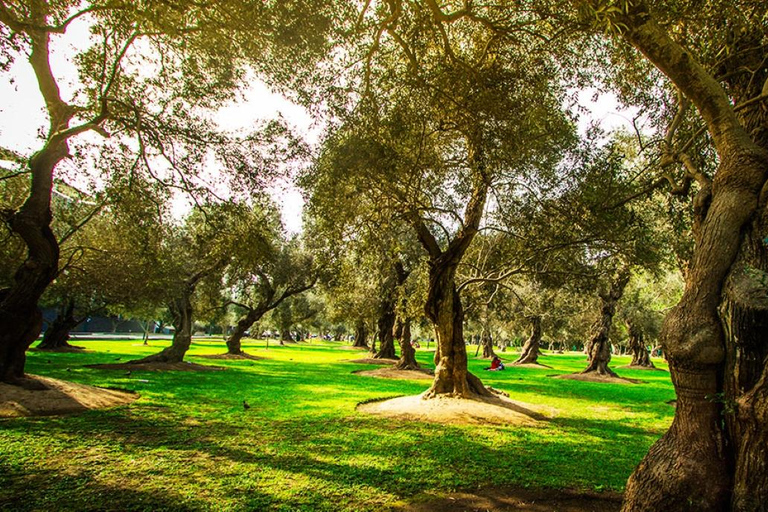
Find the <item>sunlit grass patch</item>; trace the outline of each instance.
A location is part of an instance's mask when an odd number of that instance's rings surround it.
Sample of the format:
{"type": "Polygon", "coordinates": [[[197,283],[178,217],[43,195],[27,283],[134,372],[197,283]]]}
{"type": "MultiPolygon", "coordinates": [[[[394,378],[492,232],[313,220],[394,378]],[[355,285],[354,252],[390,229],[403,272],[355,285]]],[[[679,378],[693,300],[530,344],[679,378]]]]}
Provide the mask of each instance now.
{"type": "MultiPolygon", "coordinates": [[[[550,376],[581,370],[585,366],[582,354],[546,355],[540,359],[553,368],[509,368],[502,372],[484,372],[488,362],[470,357],[470,369],[487,384],[509,393],[512,399],[556,409],[554,417],[536,426],[442,425],[369,416],[354,409],[358,403],[376,398],[419,394],[429,382],[377,379],[351,373],[367,366],[345,362],[356,355],[337,344],[316,341],[281,346],[275,342],[245,340],[244,349],[262,360],[210,360],[199,356],[226,352],[223,339],[196,339],[187,357],[192,362],[226,367],[223,372],[131,372],[85,368],[87,364],[125,361],[158,351],[169,342],[153,340],[148,348],[133,341],[77,341],[89,350],[84,353],[29,352],[28,372],[87,384],[136,390],[142,397],[132,405],[71,416],[2,420],[0,429],[0,510],[383,510],[427,491],[446,492],[488,485],[508,485],[621,491],[630,472],[670,423],[674,410],[665,402],[675,397],[667,373],[617,369],[620,375],[642,380],[644,384],[616,385],[554,379],[550,376]]],[[[431,368],[432,351],[418,350],[419,363],[431,368]]],[[[614,369],[628,362],[628,358],[615,357],[614,369]]]]}

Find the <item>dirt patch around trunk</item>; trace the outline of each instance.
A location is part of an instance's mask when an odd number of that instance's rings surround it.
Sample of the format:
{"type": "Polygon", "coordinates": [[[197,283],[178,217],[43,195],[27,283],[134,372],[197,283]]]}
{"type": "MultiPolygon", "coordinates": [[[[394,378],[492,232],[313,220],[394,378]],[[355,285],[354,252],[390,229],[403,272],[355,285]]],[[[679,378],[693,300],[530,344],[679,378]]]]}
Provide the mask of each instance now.
{"type": "Polygon", "coordinates": [[[640,380],[620,377],[615,377],[593,373],[584,374],[580,373],[573,374],[555,375],[551,377],[553,378],[566,379],[590,382],[606,383],[627,384],[641,384],[645,382],[640,380]]]}
{"type": "Polygon", "coordinates": [[[357,410],[366,413],[401,419],[422,421],[446,424],[487,424],[535,426],[555,416],[556,410],[515,401],[504,396],[482,397],[467,399],[443,396],[425,400],[423,394],[358,404],[357,410]]]}
{"type": "Polygon", "coordinates": [[[429,369],[411,370],[402,370],[386,367],[373,370],[360,370],[352,372],[357,375],[370,376],[370,377],[401,380],[432,380],[434,376],[434,371],[429,369]]]}
{"type": "Polygon", "coordinates": [[[336,348],[339,350],[343,350],[362,351],[370,351],[370,347],[365,347],[345,346],[340,346],[336,348]]]}
{"type": "Polygon", "coordinates": [[[399,359],[379,358],[380,359],[374,358],[360,358],[362,359],[348,360],[346,361],[350,363],[361,364],[386,365],[393,365],[400,361],[399,359]]]}
{"type": "Polygon", "coordinates": [[[493,487],[474,491],[460,492],[438,495],[425,494],[416,497],[415,502],[407,504],[397,509],[402,512],[509,512],[515,511],[536,512],[619,512],[621,505],[622,495],[615,493],[602,493],[582,492],[569,490],[508,487],[493,487]]]}
{"type": "Polygon", "coordinates": [[[223,354],[207,355],[202,355],[196,356],[201,358],[215,360],[251,360],[256,361],[263,360],[263,357],[255,356],[250,354],[244,353],[238,354],[231,354],[227,353],[223,354]]]}
{"type": "Polygon", "coordinates": [[[552,369],[552,367],[550,366],[538,363],[524,363],[522,364],[510,363],[506,366],[511,368],[515,367],[522,368],[547,369],[552,369]]]}
{"type": "Polygon", "coordinates": [[[668,372],[662,368],[650,367],[635,365],[625,365],[625,366],[618,367],[622,369],[641,370],[651,371],[668,372]]]}
{"type": "Polygon", "coordinates": [[[0,383],[0,418],[31,416],[43,416],[75,413],[95,409],[107,408],[130,403],[139,398],[138,394],[121,390],[102,388],[44,377],[30,375],[29,378],[43,384],[48,389],[40,390],[29,390],[6,384],[0,383]]]}
{"type": "Polygon", "coordinates": [[[225,367],[204,365],[182,361],[174,363],[159,362],[145,363],[114,363],[86,365],[88,368],[131,371],[221,371],[225,370],[225,367]]]}

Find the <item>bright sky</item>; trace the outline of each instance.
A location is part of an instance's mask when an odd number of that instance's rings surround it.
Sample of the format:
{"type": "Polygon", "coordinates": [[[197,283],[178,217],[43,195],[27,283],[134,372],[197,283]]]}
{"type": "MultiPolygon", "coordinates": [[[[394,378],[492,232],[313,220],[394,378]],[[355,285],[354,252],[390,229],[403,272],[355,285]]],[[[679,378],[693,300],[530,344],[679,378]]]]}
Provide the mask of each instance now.
{"type": "MultiPolygon", "coordinates": [[[[27,61],[20,58],[12,67],[9,74],[3,74],[0,80],[0,145],[26,155],[31,154],[40,144],[38,133],[45,130],[47,120],[42,99],[33,73],[27,61]]],[[[279,94],[275,94],[257,79],[252,78],[250,87],[243,92],[241,99],[221,109],[214,118],[225,130],[246,131],[262,120],[273,119],[280,115],[298,132],[304,134],[308,142],[316,143],[320,134],[311,117],[305,109],[291,102],[279,94]]],[[[51,64],[55,74],[59,80],[63,99],[69,100],[74,89],[75,73],[70,59],[77,49],[87,45],[88,33],[86,23],[75,23],[70,28],[65,39],[54,40],[51,64]]],[[[284,224],[289,232],[296,233],[302,229],[301,215],[304,202],[298,190],[290,182],[281,182],[270,188],[270,192],[281,207],[284,224]]],[[[188,202],[180,196],[174,202],[177,212],[188,208],[188,202]]]]}

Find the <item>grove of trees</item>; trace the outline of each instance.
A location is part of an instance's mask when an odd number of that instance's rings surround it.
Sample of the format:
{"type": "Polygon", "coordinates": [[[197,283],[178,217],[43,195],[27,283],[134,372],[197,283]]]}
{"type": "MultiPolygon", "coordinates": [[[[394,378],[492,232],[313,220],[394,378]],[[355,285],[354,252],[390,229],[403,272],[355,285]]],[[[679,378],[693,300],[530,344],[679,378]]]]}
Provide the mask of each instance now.
{"type": "Polygon", "coordinates": [[[68,333],[91,314],[111,314],[166,322],[175,328],[172,345],[135,363],[180,363],[192,342],[196,320],[223,327],[228,356],[246,357],[240,340],[267,325],[285,342],[298,341],[309,331],[371,350],[375,359],[399,358],[397,369],[418,370],[413,342],[433,344],[435,373],[424,398],[490,399],[496,393],[468,370],[467,342],[474,341],[485,359],[519,346],[515,364],[535,364],[542,350],[583,350],[586,375],[617,378],[609,364],[616,349],[632,353],[632,366],[653,368],[649,352],[660,347],[677,394],[674,422],[639,464],[626,486],[623,511],[759,511],[768,504],[768,5],[762,1],[655,2],[624,0],[486,2],[481,0],[257,1],[0,0],[0,73],[9,81],[21,65],[34,74],[46,124],[26,148],[9,145],[0,132],[0,214],[5,226],[0,251],[0,382],[33,389],[41,384],[25,375],[26,352],[44,329],[42,306],[59,313],[46,327],[41,349],[69,348],[68,333]],[[323,132],[314,142],[279,117],[237,133],[215,115],[257,79],[307,109],[323,132]],[[578,98],[586,91],[612,96],[636,116],[626,128],[607,132],[582,113],[578,98]],[[273,187],[289,180],[306,198],[302,233],[287,233],[273,187]],[[79,27],[89,35],[68,51],[63,41],[79,27]],[[55,52],[69,52],[66,71],[51,63],[55,52]]]}

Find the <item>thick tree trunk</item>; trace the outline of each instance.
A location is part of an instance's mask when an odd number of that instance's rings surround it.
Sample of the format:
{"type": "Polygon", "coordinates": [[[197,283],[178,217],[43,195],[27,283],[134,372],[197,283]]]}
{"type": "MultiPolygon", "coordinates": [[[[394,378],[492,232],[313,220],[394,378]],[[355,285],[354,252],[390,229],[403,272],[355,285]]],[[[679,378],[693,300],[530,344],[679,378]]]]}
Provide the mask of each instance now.
{"type": "Polygon", "coordinates": [[[395,366],[396,369],[405,370],[418,370],[420,367],[415,357],[416,352],[411,343],[411,330],[410,326],[411,322],[410,318],[407,318],[403,321],[398,318],[398,323],[401,324],[397,338],[399,342],[401,350],[401,354],[400,359],[395,366]]]}
{"type": "Polygon", "coordinates": [[[368,332],[364,321],[358,321],[355,326],[354,339],[353,347],[368,348],[367,338],[368,332]]]}
{"type": "Polygon", "coordinates": [[[226,341],[227,349],[227,353],[231,355],[242,355],[243,353],[241,345],[241,341],[248,329],[263,316],[265,312],[262,307],[257,309],[252,309],[239,319],[232,332],[226,341]]]}
{"type": "Polygon", "coordinates": [[[628,27],[622,34],[664,73],[697,108],[708,128],[719,157],[719,166],[712,183],[692,170],[701,187],[694,204],[694,233],[696,244],[686,279],[686,287],[680,302],[667,316],[662,329],[661,340],[678,397],[674,421],[669,431],[655,444],[629,479],[625,495],[624,512],[667,510],[686,511],[765,511],[768,501],[768,477],[765,451],[768,420],[765,360],[759,370],[745,370],[751,376],[745,381],[736,373],[756,363],[750,360],[763,349],[748,350],[743,359],[736,338],[744,336],[748,344],[757,339],[759,348],[766,345],[765,329],[760,335],[748,309],[725,303],[723,319],[719,314],[724,290],[752,288],[760,278],[750,284],[738,283],[743,278],[752,281],[738,262],[750,260],[745,250],[753,221],[763,215],[767,195],[768,153],[754,142],[734,111],[732,101],[717,81],[697,62],[695,57],[675,43],[653,18],[644,2],[630,2],[628,12],[619,18],[628,27]]]}
{"type": "Polygon", "coordinates": [[[629,366],[635,366],[647,368],[655,368],[655,367],[650,358],[650,353],[644,341],[644,334],[642,329],[630,320],[626,320],[626,324],[629,332],[629,338],[628,343],[629,349],[632,354],[632,360],[629,366]]]}
{"type": "Polygon", "coordinates": [[[45,332],[42,340],[37,348],[43,350],[54,350],[66,348],[79,348],[68,343],[70,336],[70,331],[83,321],[74,317],[74,312],[75,306],[74,301],[68,301],[67,305],[59,311],[57,316],[45,332]]]}
{"type": "Polygon", "coordinates": [[[592,328],[592,334],[586,345],[588,360],[587,368],[582,373],[593,373],[610,376],[617,377],[616,373],[608,367],[611,359],[611,347],[609,339],[609,334],[617,304],[621,298],[630,276],[628,271],[622,271],[616,279],[612,282],[610,291],[606,294],[600,294],[602,304],[600,316],[592,328]]]}
{"type": "Polygon", "coordinates": [[[49,63],[49,35],[47,31],[33,28],[47,25],[47,8],[35,2],[30,8],[30,16],[35,22],[27,28],[31,50],[29,61],[36,76],[40,91],[45,101],[49,122],[48,138],[42,149],[33,155],[29,162],[31,180],[29,196],[18,211],[1,211],[0,215],[12,232],[18,235],[27,246],[27,259],[17,270],[11,287],[0,290],[0,381],[32,388],[41,388],[37,382],[26,378],[24,373],[27,349],[41,332],[43,323],[38,304],[41,295],[58,273],[59,245],[50,227],[52,214],[50,209],[54,170],[58,163],[69,155],[66,131],[75,111],[61,99],[59,89],[49,63]]]}
{"type": "Polygon", "coordinates": [[[455,266],[442,266],[433,263],[430,270],[428,297],[425,309],[426,315],[434,325],[436,335],[435,370],[435,378],[432,385],[425,395],[425,399],[443,395],[470,398],[480,396],[491,396],[491,392],[483,385],[479,378],[470,373],[467,368],[467,355],[463,332],[463,309],[455,281],[455,266]]]}
{"type": "Polygon", "coordinates": [[[284,344],[286,342],[292,343],[295,341],[291,333],[290,329],[281,329],[281,333],[280,338],[281,344],[284,344]]]}
{"type": "Polygon", "coordinates": [[[541,320],[541,316],[537,315],[528,317],[531,325],[531,333],[529,337],[523,345],[521,355],[513,364],[537,364],[540,351],[540,346],[542,335],[541,320]]]}
{"type": "Polygon", "coordinates": [[[484,326],[480,339],[480,345],[482,348],[482,358],[487,359],[491,359],[497,357],[494,351],[493,344],[493,340],[490,331],[484,326]]]}
{"type": "Polygon", "coordinates": [[[379,349],[373,358],[381,358],[392,359],[396,358],[393,333],[394,326],[396,317],[394,309],[395,304],[393,300],[386,299],[382,303],[382,310],[378,320],[379,344],[379,349]]]}
{"type": "Polygon", "coordinates": [[[193,309],[191,301],[195,286],[186,285],[179,297],[174,300],[169,306],[169,310],[175,330],[171,345],[160,352],[138,360],[129,361],[129,364],[156,363],[177,363],[182,361],[191,344],[193,324],[193,309]]]}

